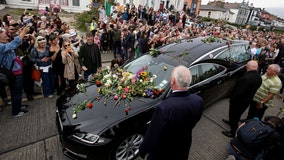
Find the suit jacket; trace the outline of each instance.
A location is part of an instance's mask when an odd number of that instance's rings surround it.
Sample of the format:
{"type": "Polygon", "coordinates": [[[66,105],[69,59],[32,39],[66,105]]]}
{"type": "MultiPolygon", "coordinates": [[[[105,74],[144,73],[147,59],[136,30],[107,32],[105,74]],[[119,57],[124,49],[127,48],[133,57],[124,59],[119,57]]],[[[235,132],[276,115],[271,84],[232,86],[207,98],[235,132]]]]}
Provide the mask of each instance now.
{"type": "Polygon", "coordinates": [[[134,43],[135,39],[133,34],[132,33],[128,33],[125,37],[122,43],[122,46],[126,49],[130,49],[128,48],[134,49],[134,43]]]}
{"type": "Polygon", "coordinates": [[[92,68],[92,65],[96,65],[96,68],[98,68],[102,66],[102,63],[100,51],[98,47],[98,45],[94,44],[92,45],[94,45],[95,61],[96,62],[92,62],[92,58],[90,56],[90,51],[88,51],[87,45],[89,44],[85,44],[80,48],[79,57],[79,61],[81,66],[86,66],[88,68],[92,68]]]}
{"type": "Polygon", "coordinates": [[[249,105],[253,98],[258,88],[261,86],[262,82],[261,76],[256,72],[258,71],[247,71],[244,76],[239,79],[233,89],[231,94],[230,103],[240,105],[249,105]]]}
{"type": "Polygon", "coordinates": [[[190,94],[186,91],[181,92],[177,92],[173,93],[156,108],[154,113],[149,127],[145,136],[145,138],[139,149],[140,149],[140,155],[144,156],[149,153],[148,159],[153,160],[171,160],[175,159],[180,160],[187,160],[192,140],[192,130],[198,121],[200,120],[203,109],[203,102],[202,98],[194,94],[190,94]]]}

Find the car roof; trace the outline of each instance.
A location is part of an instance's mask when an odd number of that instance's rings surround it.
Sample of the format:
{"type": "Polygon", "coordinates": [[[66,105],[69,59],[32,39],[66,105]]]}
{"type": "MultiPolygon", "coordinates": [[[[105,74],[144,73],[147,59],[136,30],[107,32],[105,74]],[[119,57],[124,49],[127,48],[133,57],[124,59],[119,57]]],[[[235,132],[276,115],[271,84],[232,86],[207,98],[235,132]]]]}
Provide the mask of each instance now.
{"type": "MultiPolygon", "coordinates": [[[[174,66],[181,64],[187,66],[188,66],[195,62],[202,56],[209,53],[210,52],[223,47],[226,47],[227,45],[228,40],[224,40],[218,39],[221,41],[219,42],[215,42],[206,44],[206,43],[201,41],[207,37],[197,37],[199,38],[189,39],[184,39],[161,47],[156,49],[163,53],[157,57],[158,62],[159,61],[167,61],[167,63],[171,64],[174,66]],[[183,52],[188,53],[183,56],[182,55],[183,52]]],[[[244,44],[248,44],[248,42],[243,40],[234,40],[232,45],[244,44]]]]}

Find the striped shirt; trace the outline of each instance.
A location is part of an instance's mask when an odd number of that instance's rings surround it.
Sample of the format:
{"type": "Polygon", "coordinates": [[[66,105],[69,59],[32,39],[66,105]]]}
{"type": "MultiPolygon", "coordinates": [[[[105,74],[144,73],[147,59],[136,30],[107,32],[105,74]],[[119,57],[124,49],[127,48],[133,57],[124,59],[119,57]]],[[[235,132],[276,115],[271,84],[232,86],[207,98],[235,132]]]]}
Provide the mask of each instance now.
{"type": "MultiPolygon", "coordinates": [[[[269,93],[277,94],[281,88],[282,86],[281,80],[280,80],[278,76],[273,76],[275,77],[268,78],[266,74],[265,73],[262,77],[262,83],[260,87],[257,91],[253,98],[254,101],[260,103],[263,99],[269,95],[269,93]]],[[[265,104],[267,107],[271,107],[273,106],[272,99],[265,103],[265,104]]]]}

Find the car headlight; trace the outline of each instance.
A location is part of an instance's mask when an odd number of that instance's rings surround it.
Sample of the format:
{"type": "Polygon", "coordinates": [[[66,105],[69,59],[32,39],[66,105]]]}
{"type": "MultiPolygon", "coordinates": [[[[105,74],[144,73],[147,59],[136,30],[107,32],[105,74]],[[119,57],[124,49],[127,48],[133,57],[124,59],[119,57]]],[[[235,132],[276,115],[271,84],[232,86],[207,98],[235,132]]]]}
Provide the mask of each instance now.
{"type": "Polygon", "coordinates": [[[101,137],[98,135],[97,135],[90,133],[74,133],[76,134],[71,135],[75,138],[83,142],[90,144],[96,144],[94,143],[100,144],[109,142],[110,140],[106,138],[101,137]]]}

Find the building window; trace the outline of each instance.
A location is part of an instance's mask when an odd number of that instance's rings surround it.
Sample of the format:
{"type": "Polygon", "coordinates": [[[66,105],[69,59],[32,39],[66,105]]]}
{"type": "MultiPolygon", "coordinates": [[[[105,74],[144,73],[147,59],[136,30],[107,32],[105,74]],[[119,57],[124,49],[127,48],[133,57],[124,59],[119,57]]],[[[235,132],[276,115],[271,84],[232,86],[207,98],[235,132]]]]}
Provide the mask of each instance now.
{"type": "Polygon", "coordinates": [[[151,1],[151,5],[154,9],[155,5],[155,1],[153,0],[151,1]]]}
{"type": "Polygon", "coordinates": [[[68,0],[61,0],[61,3],[60,4],[65,6],[69,6],[69,4],[68,0]]]}
{"type": "Polygon", "coordinates": [[[149,0],[146,0],[145,6],[149,7],[149,0]]]}
{"type": "Polygon", "coordinates": [[[80,6],[80,1],[78,0],[72,0],[73,6],[80,6]]]}
{"type": "Polygon", "coordinates": [[[176,9],[179,9],[180,7],[180,0],[177,1],[176,9]]]}
{"type": "Polygon", "coordinates": [[[129,3],[131,6],[133,4],[133,0],[130,0],[129,3]]]}

